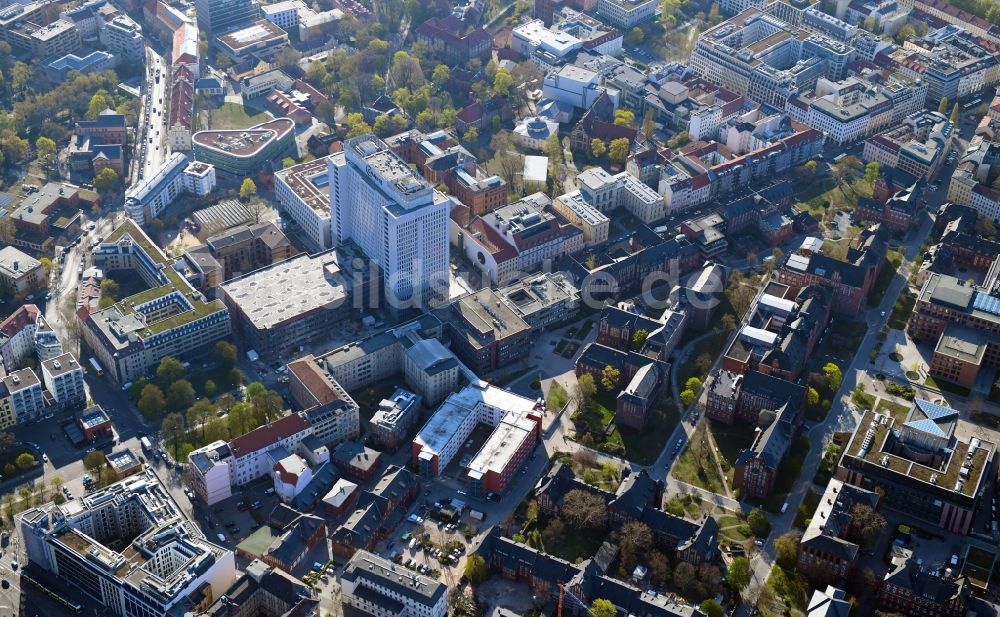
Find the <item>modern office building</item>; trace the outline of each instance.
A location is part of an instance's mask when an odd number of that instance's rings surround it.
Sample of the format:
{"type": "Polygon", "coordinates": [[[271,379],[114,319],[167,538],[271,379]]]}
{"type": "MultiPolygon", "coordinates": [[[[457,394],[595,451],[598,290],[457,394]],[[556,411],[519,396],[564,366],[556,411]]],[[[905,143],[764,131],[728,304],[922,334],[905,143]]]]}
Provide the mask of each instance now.
{"type": "Polygon", "coordinates": [[[300,227],[303,238],[311,250],[323,251],[333,247],[332,235],[329,185],[328,156],[275,172],[275,194],[278,204],[286,215],[300,227]]]}
{"type": "Polygon", "coordinates": [[[55,83],[60,83],[66,79],[70,72],[84,74],[102,71],[115,68],[119,62],[119,58],[105,51],[94,51],[81,57],[75,54],[68,54],[55,58],[46,60],[43,67],[47,79],[55,83]]]}
{"type": "Polygon", "coordinates": [[[352,272],[342,268],[336,250],[311,255],[304,253],[223,283],[219,288],[220,296],[229,308],[247,344],[265,358],[276,358],[295,348],[329,337],[333,325],[348,317],[355,293],[352,272]]]}
{"type": "Polygon", "coordinates": [[[220,300],[207,301],[175,268],[174,264],[132,220],[127,219],[94,250],[94,265],[103,270],[132,270],[149,288],[104,309],[92,312],[87,304],[78,309],[77,315],[83,326],[83,338],[112,380],[123,384],[152,370],[165,355],[178,356],[215,342],[229,335],[231,331],[229,312],[220,300]]]}
{"type": "Polygon", "coordinates": [[[369,423],[370,438],[375,445],[394,451],[406,440],[420,418],[421,412],[421,396],[397,387],[391,396],[380,401],[378,408],[369,423]]]}
{"type": "Polygon", "coordinates": [[[654,0],[597,0],[597,14],[601,19],[625,32],[648,21],[655,19],[658,3],[654,0]]]}
{"type": "Polygon", "coordinates": [[[196,0],[195,5],[197,14],[198,28],[208,34],[213,34],[231,31],[248,24],[257,18],[260,13],[259,8],[255,0],[196,0]]]}
{"type": "Polygon", "coordinates": [[[934,353],[929,364],[931,375],[968,387],[974,385],[982,370],[1000,367],[1000,291],[1000,256],[993,263],[982,286],[968,282],[963,278],[937,273],[931,273],[922,286],[907,324],[907,333],[916,340],[934,343],[934,353]]]}
{"type": "Polygon", "coordinates": [[[418,617],[444,617],[447,612],[447,586],[436,580],[417,573],[367,551],[358,551],[351,557],[340,578],[343,602],[366,614],[381,617],[392,614],[418,617]]]}
{"type": "Polygon", "coordinates": [[[139,225],[144,225],[158,216],[181,195],[188,192],[199,198],[208,194],[215,188],[215,175],[213,166],[203,163],[189,163],[188,159],[180,152],[173,152],[156,173],[141,180],[127,190],[125,197],[125,213],[139,225]]]}
{"type": "Polygon", "coordinates": [[[233,63],[239,63],[254,58],[265,60],[270,60],[282,49],[288,45],[288,34],[279,26],[265,19],[261,19],[246,27],[218,36],[216,40],[218,48],[231,59],[233,63]]]}
{"type": "Polygon", "coordinates": [[[218,171],[222,171],[241,178],[255,175],[267,161],[297,150],[294,137],[295,122],[286,118],[278,118],[241,130],[207,130],[199,131],[192,136],[194,155],[195,160],[214,165],[218,171]]]}
{"type": "Polygon", "coordinates": [[[903,421],[872,411],[866,412],[845,449],[836,471],[836,478],[850,484],[882,493],[884,506],[953,533],[970,534],[985,493],[985,488],[996,475],[996,433],[959,419],[959,411],[923,400],[915,400],[903,421]]]}
{"type": "Polygon", "coordinates": [[[481,423],[494,428],[491,435],[465,466],[464,479],[471,494],[480,498],[491,492],[499,494],[505,490],[540,438],[543,409],[538,402],[485,383],[478,381],[450,395],[425,424],[413,440],[411,452],[413,465],[424,477],[437,477],[446,469],[474,429],[481,423]]]}
{"type": "Polygon", "coordinates": [[[43,361],[41,365],[43,383],[55,402],[65,407],[86,403],[87,397],[84,385],[84,374],[81,366],[72,353],[67,352],[57,357],[43,361]]]}
{"type": "Polygon", "coordinates": [[[332,235],[334,246],[352,240],[384,273],[384,299],[391,310],[428,306],[447,297],[449,274],[448,221],[452,200],[436,190],[375,135],[364,135],[346,141],[344,151],[328,158],[332,235]]]}
{"type": "Polygon", "coordinates": [[[935,111],[922,110],[909,115],[903,119],[902,123],[866,140],[862,156],[866,162],[876,161],[883,167],[892,167],[908,173],[919,179],[930,181],[936,178],[951,148],[955,128],[946,116],[935,111]]]}
{"type": "Polygon", "coordinates": [[[146,471],[62,505],[49,504],[28,509],[16,517],[23,548],[32,564],[62,581],[62,591],[83,593],[104,608],[105,613],[122,617],[149,617],[171,614],[173,609],[207,586],[214,597],[225,593],[237,574],[233,552],[206,540],[199,529],[189,521],[151,471],[146,471]]]}

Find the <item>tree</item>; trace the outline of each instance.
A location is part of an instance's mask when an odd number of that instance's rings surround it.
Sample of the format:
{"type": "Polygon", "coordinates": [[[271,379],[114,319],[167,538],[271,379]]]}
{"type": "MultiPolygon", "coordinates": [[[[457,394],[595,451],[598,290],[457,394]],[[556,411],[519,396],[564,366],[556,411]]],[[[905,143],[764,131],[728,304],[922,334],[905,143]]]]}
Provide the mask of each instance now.
{"type": "Polygon", "coordinates": [[[143,415],[148,420],[154,420],[160,417],[166,408],[166,400],[162,391],[156,384],[147,384],[143,389],[138,401],[137,406],[143,415]]]}
{"type": "Polygon", "coordinates": [[[764,538],[769,535],[771,526],[765,514],[760,508],[754,508],[748,516],[747,521],[752,533],[758,538],[764,538]]]}
{"type": "Polygon", "coordinates": [[[699,606],[700,610],[708,617],[724,617],[725,613],[721,605],[715,599],[706,599],[699,606]]]}
{"type": "Polygon", "coordinates": [[[739,593],[749,585],[751,578],[751,569],[748,557],[736,557],[730,564],[728,570],[728,580],[729,584],[734,591],[739,593]]]}
{"type": "Polygon", "coordinates": [[[493,78],[493,84],[492,89],[493,95],[498,97],[508,95],[514,84],[513,78],[507,70],[499,68],[493,78]]]}
{"type": "Polygon", "coordinates": [[[85,113],[85,119],[90,120],[96,119],[99,114],[107,109],[115,107],[113,98],[105,89],[100,89],[95,92],[91,98],[85,113]]]}
{"type": "Polygon", "coordinates": [[[642,348],[644,344],[648,337],[649,333],[646,329],[640,328],[633,333],[631,344],[633,350],[637,351],[642,348]]]}
{"type": "Polygon", "coordinates": [[[45,256],[40,256],[39,261],[42,266],[47,278],[50,275],[53,267],[53,263],[51,259],[45,256]]]}
{"type": "Polygon", "coordinates": [[[214,380],[209,379],[204,382],[203,389],[204,394],[207,398],[215,395],[217,391],[217,386],[214,380]]]}
{"type": "Polygon", "coordinates": [[[643,138],[647,141],[651,140],[654,132],[655,126],[652,108],[648,108],[645,113],[643,119],[642,130],[643,138]]]}
{"type": "Polygon", "coordinates": [[[788,570],[793,569],[797,562],[799,554],[799,548],[802,536],[801,532],[790,531],[781,535],[774,540],[774,546],[776,558],[776,562],[782,567],[788,570]]]}
{"type": "Polygon", "coordinates": [[[11,217],[6,216],[4,217],[0,217],[0,245],[4,245],[7,246],[12,244],[16,233],[15,225],[11,217]]]}
{"type": "Polygon", "coordinates": [[[820,396],[817,390],[810,386],[807,390],[807,403],[809,407],[815,407],[819,404],[820,400],[820,396]]]}
{"type": "Polygon", "coordinates": [[[851,527],[860,543],[866,546],[871,546],[878,538],[886,527],[886,521],[884,517],[875,511],[868,505],[861,503],[855,503],[851,509],[851,527]]]}
{"type": "Polygon", "coordinates": [[[614,114],[614,125],[630,127],[634,124],[634,113],[628,110],[622,109],[617,109],[614,114]]]}
{"type": "Polygon", "coordinates": [[[679,394],[682,405],[686,408],[690,407],[694,402],[696,398],[696,393],[689,389],[685,389],[679,394]]]}
{"type": "Polygon", "coordinates": [[[652,547],[653,541],[652,532],[647,525],[639,521],[631,521],[622,525],[619,536],[619,546],[623,566],[627,572],[631,572],[640,560],[644,559],[652,547]]]}
{"type": "Polygon", "coordinates": [[[119,177],[116,171],[110,167],[106,167],[97,173],[94,178],[94,188],[100,193],[105,195],[111,192],[118,185],[119,177]]]}
{"type": "Polygon", "coordinates": [[[462,137],[462,141],[467,144],[472,144],[476,143],[479,139],[479,134],[478,130],[474,127],[469,127],[465,132],[462,137]]]}
{"type": "Polygon", "coordinates": [[[591,154],[593,158],[602,158],[607,151],[607,147],[606,143],[602,140],[598,138],[593,138],[591,141],[591,154]]]}
{"type": "MultiPolygon", "coordinates": [[[[996,240],[998,235],[996,226],[990,218],[986,216],[978,216],[975,227],[976,234],[990,240],[996,240]]],[[[2,239],[2,233],[0,233],[0,239],[2,239]]],[[[1,222],[4,219],[0,219],[1,222]]]]}
{"type": "Polygon", "coordinates": [[[643,43],[645,36],[644,32],[638,27],[634,27],[625,35],[625,43],[630,47],[637,47],[643,43]]]}
{"type": "Polygon", "coordinates": [[[689,133],[686,131],[681,131],[667,142],[672,147],[679,148],[684,146],[690,143],[691,139],[689,133]]]}
{"type": "Polygon", "coordinates": [[[938,113],[943,114],[947,113],[948,106],[948,102],[949,102],[947,97],[942,97],[939,103],[938,109],[938,113]]]}
{"type": "Polygon", "coordinates": [[[229,369],[236,365],[237,359],[237,349],[235,345],[226,341],[218,341],[214,347],[213,354],[219,364],[225,369],[229,369]]]}
{"type": "Polygon", "coordinates": [[[48,137],[41,135],[36,141],[36,148],[38,157],[44,160],[50,160],[54,155],[56,151],[56,143],[48,137]]]}
{"type": "Polygon", "coordinates": [[[593,377],[585,372],[577,378],[577,392],[578,398],[577,403],[578,409],[584,409],[588,408],[596,394],[596,386],[593,377]]]}
{"type": "Polygon", "coordinates": [[[720,12],[720,8],[718,2],[713,2],[710,7],[709,12],[707,16],[707,20],[708,24],[713,25],[717,24],[721,21],[720,12]]]}
{"type": "Polygon", "coordinates": [[[360,113],[350,113],[345,116],[344,122],[347,127],[347,132],[346,137],[351,138],[370,133],[372,132],[372,128],[364,119],[363,115],[360,113]]]}
{"type": "Polygon", "coordinates": [[[695,392],[699,391],[703,385],[701,380],[697,377],[690,377],[685,383],[685,388],[691,390],[695,392]]]}
{"type": "Polygon", "coordinates": [[[175,460],[177,456],[177,451],[179,443],[185,432],[184,419],[179,413],[170,413],[164,417],[161,426],[161,431],[165,439],[171,443],[175,460]]]}
{"type": "Polygon", "coordinates": [[[842,373],[838,365],[828,361],[822,368],[823,373],[827,381],[828,387],[831,392],[834,392],[838,390],[842,381],[842,373]]]}
{"type": "Polygon", "coordinates": [[[157,380],[162,388],[166,389],[172,384],[185,376],[186,370],[181,362],[177,359],[171,356],[166,356],[160,360],[157,370],[157,380]]]}
{"type": "Polygon", "coordinates": [[[7,463],[4,465],[3,472],[4,476],[9,477],[13,475],[16,471],[15,465],[11,463],[7,463]]]}
{"type": "Polygon", "coordinates": [[[618,615],[617,609],[611,601],[601,598],[599,598],[594,600],[588,613],[589,617],[617,617],[618,615]]]}
{"type": "Polygon", "coordinates": [[[624,163],[629,153],[630,147],[629,138],[623,137],[613,140],[608,147],[608,157],[611,162],[618,163],[624,163]]]}
{"type": "Polygon", "coordinates": [[[95,450],[85,455],[83,461],[84,467],[91,473],[97,476],[97,480],[100,481],[101,472],[106,463],[106,457],[103,451],[99,450],[95,450]]]}
{"type": "Polygon", "coordinates": [[[695,366],[699,374],[708,375],[713,364],[713,358],[708,352],[704,352],[695,359],[695,366]]]}
{"type": "Polygon", "coordinates": [[[488,577],[488,572],[485,560],[480,554],[474,554],[468,557],[464,569],[464,575],[472,584],[477,585],[485,581],[488,577]]]}
{"type": "Polygon", "coordinates": [[[22,453],[16,457],[15,462],[18,468],[22,470],[27,470],[35,464],[36,458],[31,454],[26,452],[22,453]]]}
{"type": "Polygon", "coordinates": [[[547,138],[543,144],[542,150],[549,158],[550,163],[561,164],[563,160],[563,147],[557,134],[552,134],[547,138]]]}
{"type": "Polygon", "coordinates": [[[665,585],[670,580],[671,574],[671,570],[669,560],[661,551],[655,549],[650,552],[647,566],[652,581],[654,585],[661,586],[665,585]]]}
{"type": "Polygon", "coordinates": [[[601,527],[605,524],[606,510],[606,505],[602,497],[576,488],[566,493],[563,500],[562,517],[571,525],[577,528],[585,528],[592,529],[601,527]]]}
{"type": "Polygon", "coordinates": [[[620,370],[610,365],[606,365],[602,372],[601,383],[605,390],[612,390],[617,387],[621,374],[620,370]]]}
{"type": "Polygon", "coordinates": [[[267,390],[265,386],[261,383],[256,381],[248,384],[246,388],[246,395],[247,399],[251,399],[264,394],[267,390]]]}
{"type": "Polygon", "coordinates": [[[185,379],[181,379],[171,384],[167,391],[167,404],[170,409],[176,411],[180,411],[188,408],[194,403],[195,397],[194,389],[191,383],[185,379]]]}
{"type": "Polygon", "coordinates": [[[197,426],[201,428],[202,436],[204,439],[204,428],[209,418],[211,418],[214,412],[214,408],[210,402],[203,399],[191,406],[186,415],[188,425],[193,426],[197,426]]]}
{"type": "Polygon", "coordinates": [[[949,118],[950,122],[954,125],[958,125],[957,124],[959,120],[960,109],[960,105],[957,101],[953,107],[949,118]]]}
{"type": "Polygon", "coordinates": [[[245,201],[249,200],[253,196],[257,194],[257,186],[251,178],[244,178],[239,193],[240,198],[245,201]]]}
{"type": "Polygon", "coordinates": [[[876,160],[868,163],[865,167],[864,181],[873,186],[880,174],[880,165],[876,160]]]}
{"type": "Polygon", "coordinates": [[[697,575],[696,568],[688,562],[679,562],[676,566],[673,573],[673,581],[682,592],[687,593],[692,590],[695,584],[697,575]]]}
{"type": "Polygon", "coordinates": [[[431,81],[438,86],[445,86],[450,80],[451,75],[450,73],[450,69],[447,65],[439,64],[433,69],[431,81]]]}

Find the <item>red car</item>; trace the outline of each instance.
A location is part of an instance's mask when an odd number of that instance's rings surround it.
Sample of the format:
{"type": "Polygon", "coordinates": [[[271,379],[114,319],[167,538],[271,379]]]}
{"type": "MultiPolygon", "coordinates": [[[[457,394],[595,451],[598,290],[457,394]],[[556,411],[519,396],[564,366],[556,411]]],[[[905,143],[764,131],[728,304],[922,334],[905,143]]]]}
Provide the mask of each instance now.
{"type": "Polygon", "coordinates": [[[246,512],[248,509],[246,505],[242,504],[238,506],[238,510],[242,512],[246,512]]]}

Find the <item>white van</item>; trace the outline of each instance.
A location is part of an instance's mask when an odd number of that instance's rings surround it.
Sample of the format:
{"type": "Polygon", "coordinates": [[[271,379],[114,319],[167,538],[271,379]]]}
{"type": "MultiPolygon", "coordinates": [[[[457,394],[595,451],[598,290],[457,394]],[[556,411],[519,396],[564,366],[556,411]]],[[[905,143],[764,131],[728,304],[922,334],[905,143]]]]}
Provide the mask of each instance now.
{"type": "Polygon", "coordinates": [[[218,533],[217,536],[220,542],[226,542],[226,537],[224,534],[220,533],[218,533]]]}
{"type": "Polygon", "coordinates": [[[788,507],[788,502],[786,502],[782,505],[781,509],[781,513],[783,514],[787,511],[788,507]]]}
{"type": "Polygon", "coordinates": [[[272,495],[275,493],[275,489],[272,487],[270,488],[268,488],[265,492],[266,495],[272,495]]]}

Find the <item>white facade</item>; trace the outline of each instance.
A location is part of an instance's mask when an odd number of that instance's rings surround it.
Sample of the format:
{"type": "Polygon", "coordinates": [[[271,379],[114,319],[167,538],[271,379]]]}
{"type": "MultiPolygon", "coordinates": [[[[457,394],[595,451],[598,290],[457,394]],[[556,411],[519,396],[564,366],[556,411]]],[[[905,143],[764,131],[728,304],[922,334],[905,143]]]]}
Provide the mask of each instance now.
{"type": "Polygon", "coordinates": [[[41,383],[32,369],[26,368],[11,373],[4,379],[18,423],[23,423],[40,418],[45,412],[44,396],[41,383]]]}
{"type": "Polygon", "coordinates": [[[137,223],[141,225],[158,216],[184,191],[184,179],[183,172],[188,163],[187,157],[178,152],[174,152],[170,156],[156,173],[141,180],[128,189],[125,196],[125,210],[127,215],[137,223]]]}
{"type": "Polygon", "coordinates": [[[328,158],[332,238],[335,245],[351,239],[382,269],[384,296],[391,309],[427,306],[440,298],[447,299],[449,264],[448,221],[452,201],[436,190],[414,171],[380,139],[371,134],[348,140],[344,151],[328,158]]]}
{"type": "Polygon", "coordinates": [[[285,0],[277,3],[261,6],[261,11],[265,19],[277,25],[287,31],[297,28],[299,23],[299,12],[309,7],[301,0],[285,0]]]}
{"type": "Polygon", "coordinates": [[[536,50],[541,49],[557,58],[561,58],[581,48],[584,44],[580,39],[567,33],[547,28],[541,19],[536,19],[514,28],[512,32],[511,49],[529,58],[536,50]]]}
{"type": "Polygon", "coordinates": [[[274,487],[277,495],[284,503],[288,503],[301,493],[313,478],[312,470],[303,458],[297,454],[293,454],[275,463],[272,474],[274,487]]]}
{"type": "Polygon", "coordinates": [[[968,205],[978,211],[981,216],[987,217],[995,222],[1000,220],[1000,197],[995,190],[986,189],[982,191],[973,190],[969,196],[968,205]]]}
{"type": "Polygon", "coordinates": [[[232,489],[236,479],[235,465],[227,444],[223,441],[218,440],[190,453],[188,457],[188,470],[187,477],[196,493],[209,507],[232,496],[232,489]]]}
{"type": "Polygon", "coordinates": [[[343,602],[374,617],[444,617],[447,612],[447,587],[438,581],[413,572],[366,551],[359,550],[351,558],[340,581],[343,602]],[[374,596],[382,596],[389,601],[384,601],[374,596]]]}
{"type": "Polygon", "coordinates": [[[236,484],[242,485],[252,481],[264,475],[268,475],[271,470],[269,451],[275,447],[282,446],[290,451],[295,449],[304,438],[312,434],[312,427],[308,426],[302,430],[269,444],[265,447],[244,454],[235,458],[235,474],[236,484]]]}
{"type": "Polygon", "coordinates": [[[303,233],[304,239],[312,250],[323,251],[333,248],[331,219],[330,194],[324,189],[329,179],[326,157],[284,169],[275,173],[275,196],[278,204],[287,215],[298,224],[303,233]]]}
{"type": "Polygon", "coordinates": [[[63,404],[86,403],[83,369],[72,353],[65,353],[60,356],[43,362],[41,366],[44,385],[46,389],[58,403],[63,404]]]}
{"type": "Polygon", "coordinates": [[[612,25],[626,31],[638,25],[654,19],[657,6],[657,0],[598,0],[597,11],[600,17],[612,25]]]}
{"type": "MultiPolygon", "coordinates": [[[[587,69],[573,65],[565,65],[556,73],[545,76],[542,89],[544,97],[562,103],[570,105],[576,108],[588,109],[605,90],[600,84],[600,76],[596,73],[587,69]]],[[[617,107],[618,94],[616,91],[612,97],[617,107]]]]}
{"type": "Polygon", "coordinates": [[[191,162],[185,169],[183,175],[183,182],[185,190],[199,197],[205,196],[214,191],[216,184],[216,174],[214,165],[202,162],[191,162]]]}

